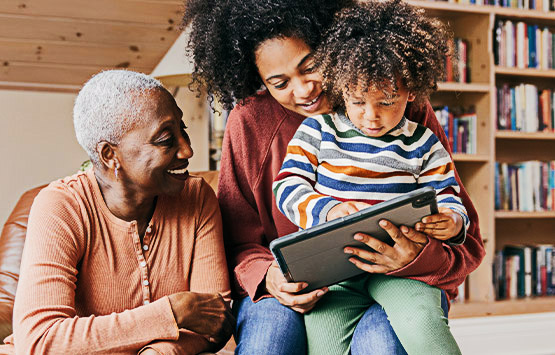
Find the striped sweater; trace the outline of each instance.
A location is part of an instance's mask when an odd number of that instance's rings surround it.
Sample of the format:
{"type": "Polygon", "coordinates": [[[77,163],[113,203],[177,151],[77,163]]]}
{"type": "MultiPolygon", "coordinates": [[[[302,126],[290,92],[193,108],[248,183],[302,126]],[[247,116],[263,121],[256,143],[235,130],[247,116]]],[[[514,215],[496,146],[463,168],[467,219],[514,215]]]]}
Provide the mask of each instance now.
{"type": "Polygon", "coordinates": [[[278,207],[283,214],[299,227],[305,229],[324,222],[330,209],[341,202],[354,200],[374,204],[385,201],[421,187],[430,186],[434,187],[438,195],[438,206],[451,208],[462,216],[464,223],[464,232],[469,227],[469,219],[464,206],[458,196],[460,188],[456,181],[454,173],[454,164],[449,154],[431,130],[423,126],[403,118],[397,126],[382,137],[370,137],[362,134],[344,114],[335,113],[315,116],[305,119],[288,145],[287,153],[280,171],[273,184],[273,189],[278,207]]]}

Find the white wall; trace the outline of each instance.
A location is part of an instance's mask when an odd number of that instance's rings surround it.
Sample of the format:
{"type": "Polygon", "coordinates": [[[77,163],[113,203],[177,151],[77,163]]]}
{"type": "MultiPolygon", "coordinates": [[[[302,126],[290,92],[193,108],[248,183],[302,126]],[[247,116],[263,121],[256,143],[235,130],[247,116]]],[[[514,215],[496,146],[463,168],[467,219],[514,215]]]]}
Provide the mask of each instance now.
{"type": "MultiPolygon", "coordinates": [[[[0,90],[0,229],[22,193],[31,188],[74,173],[88,157],[75,138],[72,120],[72,109],[76,94],[23,91],[0,90]]],[[[207,120],[202,118],[207,110],[203,100],[197,99],[185,90],[179,90],[177,101],[184,114],[184,119],[189,129],[195,154],[191,162],[190,171],[208,170],[208,127],[207,120]]]]}

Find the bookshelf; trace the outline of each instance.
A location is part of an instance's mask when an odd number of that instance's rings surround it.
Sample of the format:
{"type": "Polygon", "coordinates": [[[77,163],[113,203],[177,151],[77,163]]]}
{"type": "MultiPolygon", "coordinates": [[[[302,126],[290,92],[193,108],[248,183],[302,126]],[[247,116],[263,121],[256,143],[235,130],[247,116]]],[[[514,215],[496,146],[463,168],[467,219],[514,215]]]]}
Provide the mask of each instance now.
{"type": "Polygon", "coordinates": [[[462,180],[477,209],[486,250],[486,256],[479,268],[468,277],[466,284],[466,301],[452,304],[450,316],[456,318],[495,315],[547,312],[555,310],[555,296],[531,297],[496,301],[492,281],[492,268],[495,252],[510,244],[555,244],[555,211],[528,212],[508,211],[495,211],[495,161],[510,163],[532,160],[555,160],[555,132],[543,132],[497,131],[497,87],[504,84],[515,85],[523,83],[536,85],[540,89],[555,89],[555,69],[515,68],[500,67],[495,64],[494,49],[495,42],[494,31],[498,21],[520,21],[550,28],[551,32],[555,32],[555,12],[507,8],[496,6],[453,3],[444,1],[405,0],[413,5],[423,8],[428,15],[436,17],[448,23],[455,37],[466,39],[469,47],[468,58],[470,70],[470,83],[441,82],[431,99],[432,106],[474,106],[477,118],[476,154],[454,154],[454,160],[462,180]]]}

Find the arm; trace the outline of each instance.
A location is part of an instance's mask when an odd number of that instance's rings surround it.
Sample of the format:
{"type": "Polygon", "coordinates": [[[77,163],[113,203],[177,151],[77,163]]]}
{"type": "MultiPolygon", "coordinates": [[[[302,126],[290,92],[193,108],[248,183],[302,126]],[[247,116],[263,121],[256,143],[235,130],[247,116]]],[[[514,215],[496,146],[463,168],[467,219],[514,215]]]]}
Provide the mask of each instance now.
{"type": "Polygon", "coordinates": [[[156,339],[174,340],[178,339],[178,330],[168,297],[164,297],[147,305],[117,313],[99,316],[78,317],[75,307],[75,290],[78,277],[78,267],[82,254],[86,250],[84,225],[79,204],[70,192],[61,189],[45,188],[35,200],[30,214],[27,235],[22,259],[21,272],[14,309],[14,332],[16,353],[84,353],[137,351],[145,345],[156,339]]]}
{"type": "MultiPolygon", "coordinates": [[[[214,191],[202,180],[200,194],[196,207],[198,209],[195,236],[195,242],[190,281],[190,288],[191,292],[216,293],[221,294],[229,306],[230,298],[229,281],[222,236],[222,226],[220,212],[214,191]]],[[[148,349],[156,350],[159,354],[195,354],[207,351],[217,351],[223,347],[230,338],[236,321],[228,308],[222,316],[221,324],[209,319],[207,321],[213,323],[216,330],[211,336],[201,335],[185,329],[180,329],[178,341],[155,341],[145,347],[140,351],[148,349]],[[206,338],[213,338],[216,342],[209,342],[206,338]]]]}
{"type": "MultiPolygon", "coordinates": [[[[460,187],[460,197],[467,211],[469,222],[465,243],[458,246],[449,246],[437,240],[430,239],[417,258],[404,267],[390,273],[392,275],[403,277],[410,277],[447,290],[453,290],[464,281],[467,275],[478,267],[485,254],[484,246],[481,237],[478,222],[478,215],[465,189],[455,168],[454,172],[456,180],[460,187]]],[[[419,110],[412,105],[406,111],[406,117],[429,128],[438,138],[447,151],[451,154],[447,138],[433,112],[432,106],[428,102],[425,107],[419,110]]],[[[414,231],[408,231],[414,239],[414,231]]]]}
{"type": "Polygon", "coordinates": [[[450,155],[432,132],[427,129],[421,139],[427,143],[422,147],[426,147],[422,158],[423,162],[417,180],[419,186],[431,186],[436,190],[438,202],[438,206],[445,212],[440,215],[426,218],[426,230],[422,224],[417,224],[417,230],[429,233],[438,234],[438,239],[447,240],[453,244],[462,244],[470,222],[464,205],[459,197],[460,188],[455,178],[454,170],[455,166],[450,155]],[[434,229],[434,224],[432,220],[439,222],[435,224],[438,228],[453,225],[458,221],[458,229],[453,228],[441,229],[434,229]],[[442,234],[449,230],[455,233],[447,233],[444,237],[442,234]],[[449,208],[461,217],[459,217],[450,212],[449,208]],[[463,223],[463,229],[461,229],[461,218],[463,223]]]}
{"type": "Polygon", "coordinates": [[[318,154],[322,137],[320,124],[315,118],[307,118],[299,128],[287,148],[287,153],[280,171],[273,185],[273,190],[278,208],[291,222],[304,229],[320,224],[325,222],[329,211],[340,202],[328,196],[316,193],[314,189],[316,182],[316,171],[319,164],[318,159],[318,154]]]}

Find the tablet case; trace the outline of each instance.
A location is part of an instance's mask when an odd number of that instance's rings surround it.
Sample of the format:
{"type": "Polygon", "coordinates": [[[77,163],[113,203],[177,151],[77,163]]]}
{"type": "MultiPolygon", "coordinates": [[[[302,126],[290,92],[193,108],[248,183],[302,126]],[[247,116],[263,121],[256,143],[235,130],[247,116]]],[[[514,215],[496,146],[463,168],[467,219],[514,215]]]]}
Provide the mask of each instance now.
{"type": "Polygon", "coordinates": [[[344,253],[344,247],[351,246],[372,250],[365,244],[352,239],[355,233],[362,232],[385,242],[390,245],[394,244],[393,240],[377,223],[384,218],[397,226],[404,225],[412,227],[425,216],[438,213],[436,198],[436,193],[433,187],[424,187],[396,198],[375,205],[350,215],[321,224],[317,226],[293,233],[274,240],[270,244],[270,249],[286,279],[291,282],[298,282],[303,281],[308,283],[308,287],[304,289],[303,293],[322,287],[331,285],[358,275],[365,273],[348,260],[352,256],[344,253]]]}

